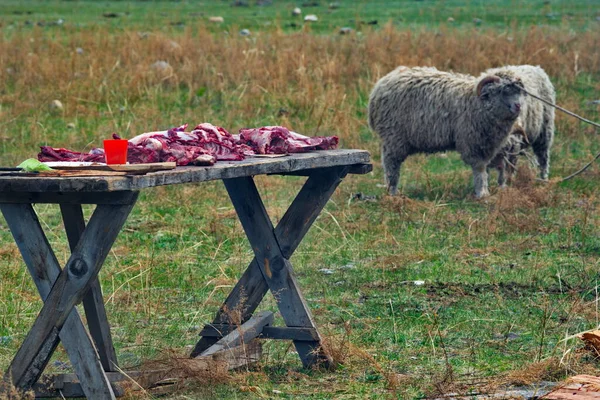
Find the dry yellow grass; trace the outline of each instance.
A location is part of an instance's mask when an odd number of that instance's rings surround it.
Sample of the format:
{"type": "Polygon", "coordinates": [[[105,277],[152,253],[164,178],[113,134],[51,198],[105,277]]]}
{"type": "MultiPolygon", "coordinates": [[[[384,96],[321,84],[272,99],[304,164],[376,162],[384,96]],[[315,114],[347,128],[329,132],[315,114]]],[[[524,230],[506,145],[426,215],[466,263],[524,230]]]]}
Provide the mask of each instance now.
{"type": "MultiPolygon", "coordinates": [[[[278,31],[260,34],[255,38],[247,39],[188,29],[180,36],[170,37],[160,33],[116,32],[97,30],[56,32],[52,35],[36,29],[0,39],[0,79],[4,84],[0,96],[1,152],[12,161],[32,154],[37,145],[73,146],[80,148],[97,143],[113,131],[128,136],[185,122],[194,123],[209,121],[232,130],[248,125],[267,124],[284,124],[307,134],[340,134],[343,147],[361,147],[377,152],[377,142],[367,132],[365,113],[368,94],[375,81],[398,65],[432,65],[442,69],[475,74],[491,66],[526,63],[543,65],[557,85],[559,102],[568,108],[584,113],[579,96],[571,88],[578,77],[600,71],[600,35],[595,31],[574,34],[536,27],[526,31],[450,31],[442,26],[438,31],[398,31],[391,26],[360,36],[318,36],[307,33],[285,34],[278,31]],[[53,98],[63,102],[63,125],[48,123],[48,104],[53,98]],[[78,130],[68,131],[63,127],[70,121],[77,122],[78,130]],[[166,61],[168,66],[161,68],[152,65],[158,61],[166,61]]],[[[576,135],[580,124],[559,114],[557,125],[562,138],[576,135]]],[[[599,85],[588,80],[589,86],[599,85]]]]}

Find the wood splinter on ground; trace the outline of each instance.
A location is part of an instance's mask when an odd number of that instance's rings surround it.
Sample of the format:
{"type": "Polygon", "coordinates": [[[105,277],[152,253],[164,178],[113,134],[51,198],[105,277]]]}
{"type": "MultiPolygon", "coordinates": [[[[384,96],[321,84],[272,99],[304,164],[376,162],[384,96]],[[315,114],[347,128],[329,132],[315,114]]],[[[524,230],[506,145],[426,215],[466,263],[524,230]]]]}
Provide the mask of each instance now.
{"type": "Polygon", "coordinates": [[[600,356],[600,330],[592,330],[594,331],[585,332],[578,336],[585,344],[586,348],[593,351],[595,356],[600,356]]]}
{"type": "Polygon", "coordinates": [[[587,375],[578,375],[568,379],[564,385],[542,397],[541,399],[548,400],[564,400],[568,399],[583,400],[600,399],[600,377],[598,377],[587,375]]]}

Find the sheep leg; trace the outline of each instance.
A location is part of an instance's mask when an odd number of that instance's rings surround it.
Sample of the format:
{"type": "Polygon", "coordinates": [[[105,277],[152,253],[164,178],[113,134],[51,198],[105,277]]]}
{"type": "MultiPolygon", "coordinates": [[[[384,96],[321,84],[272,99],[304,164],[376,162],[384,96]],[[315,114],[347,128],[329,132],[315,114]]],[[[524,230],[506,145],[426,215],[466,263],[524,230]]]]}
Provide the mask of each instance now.
{"type": "Polygon", "coordinates": [[[483,163],[472,166],[474,187],[475,189],[475,197],[480,198],[489,196],[488,181],[487,164],[483,163]]]}
{"type": "Polygon", "coordinates": [[[505,160],[501,160],[498,165],[496,169],[498,170],[498,186],[502,188],[506,187],[506,175],[507,164],[505,160]]]}
{"type": "Polygon", "coordinates": [[[533,146],[533,150],[535,154],[538,161],[540,173],[540,177],[542,180],[547,181],[549,177],[550,150],[548,146],[533,146]]]}
{"type": "Polygon", "coordinates": [[[388,146],[382,145],[381,159],[384,171],[384,178],[388,193],[393,196],[397,194],[401,163],[406,159],[406,154],[388,146]]]}

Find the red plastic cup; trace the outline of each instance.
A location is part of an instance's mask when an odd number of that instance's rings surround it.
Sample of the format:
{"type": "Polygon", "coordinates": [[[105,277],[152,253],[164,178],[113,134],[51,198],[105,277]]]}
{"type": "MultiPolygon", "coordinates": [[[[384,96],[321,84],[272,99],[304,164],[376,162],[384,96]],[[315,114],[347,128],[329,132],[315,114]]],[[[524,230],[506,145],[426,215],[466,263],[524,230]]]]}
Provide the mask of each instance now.
{"type": "Polygon", "coordinates": [[[104,148],[106,160],[106,164],[126,164],[127,160],[127,156],[128,140],[124,139],[115,139],[111,140],[104,140],[104,148]]]}

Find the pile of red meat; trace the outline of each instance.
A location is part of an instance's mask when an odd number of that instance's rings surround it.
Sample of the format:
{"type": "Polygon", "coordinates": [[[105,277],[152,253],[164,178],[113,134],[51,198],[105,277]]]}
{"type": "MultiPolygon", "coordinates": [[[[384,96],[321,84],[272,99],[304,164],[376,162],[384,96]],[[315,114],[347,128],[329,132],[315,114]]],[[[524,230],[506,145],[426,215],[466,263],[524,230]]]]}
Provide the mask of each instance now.
{"type": "MultiPolygon", "coordinates": [[[[323,150],[336,149],[338,142],[338,137],[334,136],[326,137],[307,137],[291,131],[281,126],[270,126],[258,128],[241,129],[239,135],[232,135],[223,128],[215,126],[209,123],[204,123],[197,126],[190,132],[186,132],[187,124],[164,131],[150,132],[142,134],[128,140],[128,163],[141,163],[174,161],[179,165],[211,165],[218,161],[238,161],[255,154],[281,154],[307,152],[313,150],[323,150]]],[[[41,161],[76,161],[105,162],[104,152],[103,148],[93,148],[89,153],[82,153],[60,148],[53,148],[49,146],[42,146],[37,159],[41,161]]],[[[119,138],[116,134],[112,134],[114,138],[119,138]]]]}

